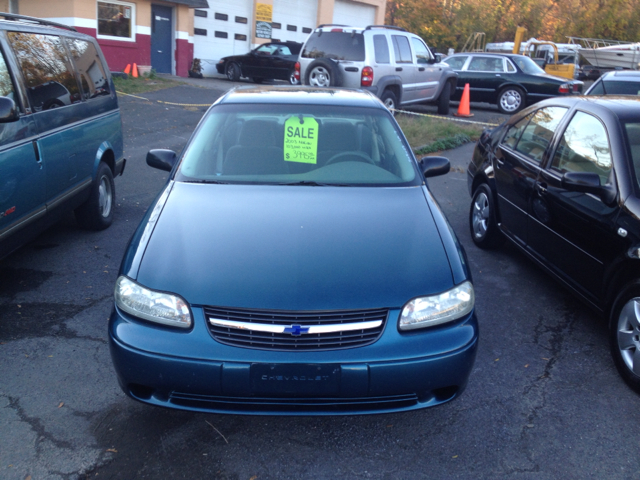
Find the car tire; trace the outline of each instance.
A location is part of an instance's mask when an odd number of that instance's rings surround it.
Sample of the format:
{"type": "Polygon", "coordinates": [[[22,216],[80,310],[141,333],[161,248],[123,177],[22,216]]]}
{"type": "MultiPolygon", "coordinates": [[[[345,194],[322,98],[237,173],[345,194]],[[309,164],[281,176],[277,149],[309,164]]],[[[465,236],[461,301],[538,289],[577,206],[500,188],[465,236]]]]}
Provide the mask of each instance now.
{"type": "Polygon", "coordinates": [[[387,89],[383,93],[380,98],[382,102],[391,112],[395,114],[394,110],[398,107],[397,98],[395,94],[391,90],[387,89]]]}
{"type": "Polygon", "coordinates": [[[610,333],[610,346],[615,365],[625,382],[635,391],[640,393],[640,281],[635,281],[627,286],[617,297],[611,310],[609,329],[610,333]]]}
{"type": "Polygon", "coordinates": [[[451,84],[447,81],[444,86],[437,103],[437,113],[441,115],[448,115],[450,110],[450,104],[451,84]]]}
{"type": "Polygon", "coordinates": [[[253,84],[254,83],[259,84],[263,83],[264,79],[260,77],[252,77],[253,84]]]}
{"type": "Polygon", "coordinates": [[[525,99],[523,91],[519,87],[511,86],[505,88],[499,93],[497,101],[497,106],[500,112],[504,114],[514,114],[524,107],[525,99]]]}
{"type": "Polygon", "coordinates": [[[321,58],[313,61],[306,69],[305,81],[306,85],[318,87],[338,87],[342,85],[342,79],[339,67],[333,60],[326,58],[321,58]]]}
{"type": "Polygon", "coordinates": [[[298,79],[296,79],[295,75],[295,71],[292,71],[290,74],[289,79],[289,83],[292,85],[297,85],[300,83],[298,79]]]}
{"type": "Polygon", "coordinates": [[[230,81],[236,82],[239,81],[241,75],[241,71],[239,66],[235,63],[231,62],[227,64],[226,69],[225,68],[227,79],[230,81]]]}
{"type": "Polygon", "coordinates": [[[497,227],[496,215],[494,197],[490,187],[484,183],[478,186],[474,192],[470,208],[469,217],[469,224],[472,239],[477,246],[483,249],[489,249],[497,247],[504,243],[504,237],[497,227]]]}
{"type": "Polygon", "coordinates": [[[112,224],[115,200],[115,186],[112,172],[108,165],[102,162],[98,166],[97,175],[92,185],[89,198],[79,207],[75,211],[75,216],[78,223],[82,228],[99,231],[107,228],[112,224]]]}

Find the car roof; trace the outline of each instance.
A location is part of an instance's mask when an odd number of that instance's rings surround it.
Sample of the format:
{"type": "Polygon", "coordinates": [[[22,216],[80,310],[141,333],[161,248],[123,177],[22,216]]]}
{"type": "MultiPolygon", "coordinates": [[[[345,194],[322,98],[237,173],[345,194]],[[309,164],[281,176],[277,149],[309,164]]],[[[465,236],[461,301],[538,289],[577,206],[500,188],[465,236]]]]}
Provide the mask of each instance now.
{"type": "Polygon", "coordinates": [[[550,104],[569,107],[578,106],[586,110],[596,113],[605,109],[615,114],[621,121],[633,121],[640,122],[640,97],[628,96],[605,95],[603,96],[575,96],[557,97],[551,98],[535,104],[535,108],[540,108],[550,104]]]}
{"type": "Polygon", "coordinates": [[[602,77],[603,80],[628,81],[640,82],[640,71],[619,70],[621,71],[614,71],[606,72],[602,77]]]}
{"type": "Polygon", "coordinates": [[[372,94],[364,90],[341,89],[323,88],[300,86],[264,86],[258,87],[247,86],[235,88],[231,90],[215,104],[285,104],[345,106],[375,108],[385,109],[384,105],[372,94]]]}

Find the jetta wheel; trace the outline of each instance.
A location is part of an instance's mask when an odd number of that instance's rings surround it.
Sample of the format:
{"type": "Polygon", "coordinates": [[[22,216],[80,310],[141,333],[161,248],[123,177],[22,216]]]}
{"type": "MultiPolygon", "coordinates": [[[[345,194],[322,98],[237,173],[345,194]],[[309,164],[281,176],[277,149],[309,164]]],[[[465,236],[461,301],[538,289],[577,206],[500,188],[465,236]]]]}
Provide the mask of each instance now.
{"type": "Polygon", "coordinates": [[[495,212],[493,196],[491,189],[487,184],[481,184],[476,189],[472,200],[469,215],[469,220],[472,239],[477,246],[484,249],[492,248],[502,243],[504,238],[498,228],[495,216],[495,212]]]}
{"type": "Polygon", "coordinates": [[[610,343],[613,359],[619,372],[628,385],[633,389],[640,392],[640,284],[634,283],[625,289],[620,295],[614,304],[610,321],[610,343]]]}
{"type": "Polygon", "coordinates": [[[524,103],[524,96],[522,91],[516,87],[508,87],[501,92],[498,98],[498,108],[502,113],[509,114],[515,113],[523,107],[524,103]]]}

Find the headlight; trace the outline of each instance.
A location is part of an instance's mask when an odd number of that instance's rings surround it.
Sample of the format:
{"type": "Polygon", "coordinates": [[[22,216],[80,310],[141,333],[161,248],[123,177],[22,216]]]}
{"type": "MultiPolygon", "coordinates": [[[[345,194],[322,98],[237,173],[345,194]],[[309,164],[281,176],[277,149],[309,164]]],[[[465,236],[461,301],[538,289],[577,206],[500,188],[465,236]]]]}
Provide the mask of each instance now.
{"type": "Polygon", "coordinates": [[[407,330],[423,328],[450,322],[466,315],[472,311],[475,302],[473,285],[467,281],[452,289],[441,294],[413,299],[405,305],[401,314],[399,325],[399,330],[407,330]]]}
{"type": "Polygon", "coordinates": [[[122,310],[134,316],[157,323],[182,328],[189,328],[192,324],[191,314],[187,302],[179,296],[150,290],[121,275],[116,282],[115,293],[115,304],[122,310]]]}

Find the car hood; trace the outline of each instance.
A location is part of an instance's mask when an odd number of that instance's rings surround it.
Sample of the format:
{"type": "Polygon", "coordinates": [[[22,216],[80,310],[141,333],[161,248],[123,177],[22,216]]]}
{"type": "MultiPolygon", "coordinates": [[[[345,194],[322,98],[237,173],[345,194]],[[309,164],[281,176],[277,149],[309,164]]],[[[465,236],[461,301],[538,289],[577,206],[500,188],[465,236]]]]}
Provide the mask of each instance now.
{"type": "Polygon", "coordinates": [[[268,309],[297,310],[314,310],[400,307],[414,297],[443,291],[453,286],[451,268],[429,206],[421,187],[390,188],[188,184],[175,182],[148,241],[131,248],[144,249],[136,280],[149,288],[180,294],[191,304],[268,309]]]}

